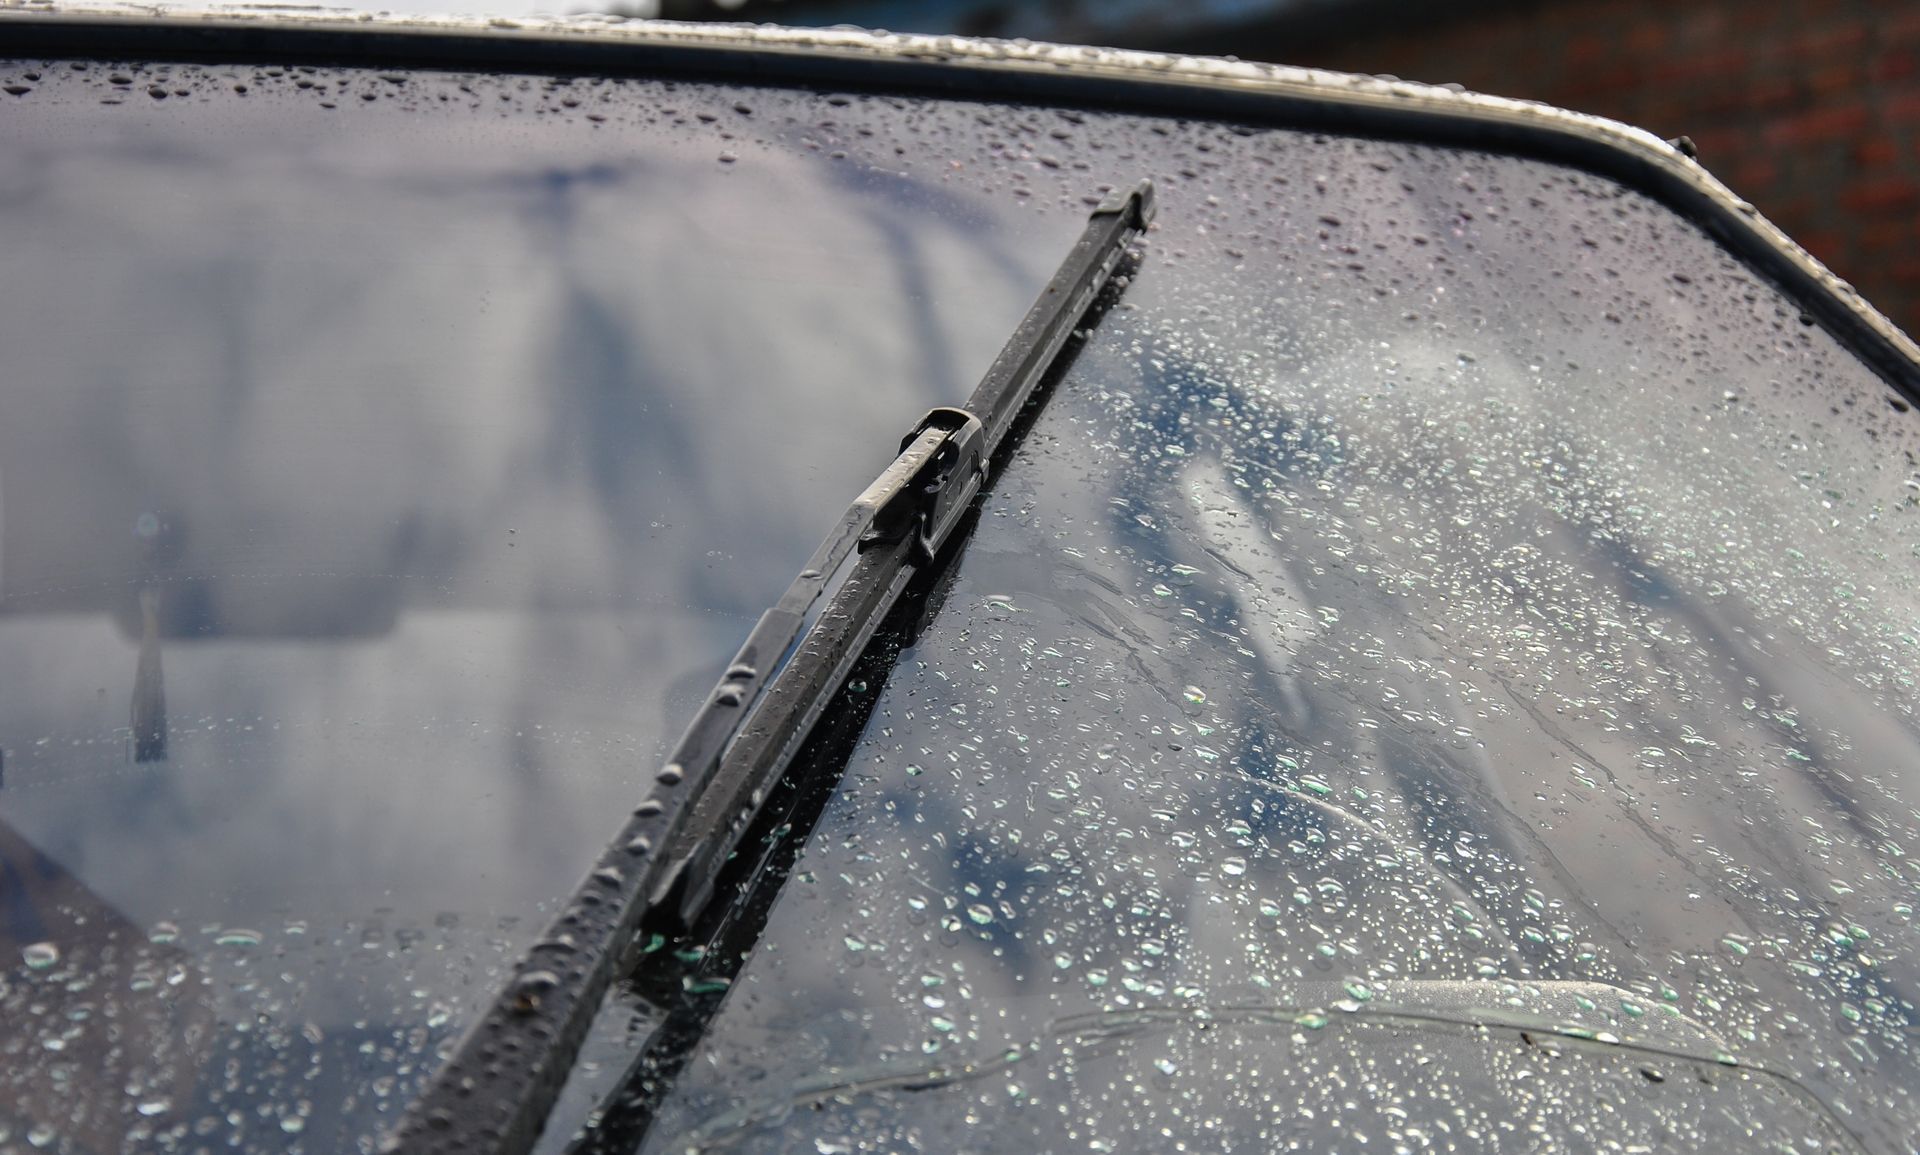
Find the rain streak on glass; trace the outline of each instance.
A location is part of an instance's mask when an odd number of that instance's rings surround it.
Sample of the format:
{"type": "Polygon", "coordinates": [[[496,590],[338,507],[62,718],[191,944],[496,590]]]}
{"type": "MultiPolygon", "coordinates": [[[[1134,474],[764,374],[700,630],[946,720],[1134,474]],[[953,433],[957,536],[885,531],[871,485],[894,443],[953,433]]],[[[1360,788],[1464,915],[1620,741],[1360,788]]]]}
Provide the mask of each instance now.
{"type": "Polygon", "coordinates": [[[1883,384],[1693,226],[1616,184],[1539,163],[1407,145],[1086,116],[1055,140],[1043,115],[1001,111],[990,117],[1003,139],[1115,177],[1118,152],[1145,159],[1163,199],[1144,265],[999,478],[937,613],[902,657],[753,954],[654,1125],[647,1150],[956,1149],[985,1134],[1002,1150],[1248,1149],[1497,1147],[1509,1130],[1622,1149],[1904,1150],[1919,1126],[1914,904],[1918,887],[1920,439],[1883,384]]]}

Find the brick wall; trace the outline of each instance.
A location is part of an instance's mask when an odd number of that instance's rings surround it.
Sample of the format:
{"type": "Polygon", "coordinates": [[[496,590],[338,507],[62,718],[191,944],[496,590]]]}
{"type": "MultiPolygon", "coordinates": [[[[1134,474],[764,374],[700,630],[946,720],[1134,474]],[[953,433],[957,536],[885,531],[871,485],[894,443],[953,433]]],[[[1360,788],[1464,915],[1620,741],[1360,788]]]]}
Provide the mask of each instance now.
{"type": "Polygon", "coordinates": [[[1489,8],[1402,31],[1378,23],[1332,35],[1235,49],[1240,55],[1464,85],[1475,90],[1534,99],[1620,119],[1668,137],[1685,134],[1696,142],[1701,162],[1910,332],[1920,336],[1920,2],[1911,0],[1560,0],[1489,8]]]}

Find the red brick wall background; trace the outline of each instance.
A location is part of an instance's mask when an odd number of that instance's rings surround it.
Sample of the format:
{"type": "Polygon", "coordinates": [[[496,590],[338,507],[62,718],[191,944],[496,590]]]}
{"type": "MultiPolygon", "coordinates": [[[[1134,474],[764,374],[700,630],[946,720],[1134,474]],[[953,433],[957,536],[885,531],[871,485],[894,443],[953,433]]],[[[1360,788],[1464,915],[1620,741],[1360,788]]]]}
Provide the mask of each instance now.
{"type": "Polygon", "coordinates": [[[1487,10],[1401,33],[1379,31],[1290,53],[1278,45],[1270,59],[1442,83],[1459,82],[1470,89],[1536,100],[1623,120],[1668,137],[1686,134],[1697,144],[1701,162],[1907,330],[1920,336],[1920,0],[1560,0],[1522,7],[1487,10]]]}

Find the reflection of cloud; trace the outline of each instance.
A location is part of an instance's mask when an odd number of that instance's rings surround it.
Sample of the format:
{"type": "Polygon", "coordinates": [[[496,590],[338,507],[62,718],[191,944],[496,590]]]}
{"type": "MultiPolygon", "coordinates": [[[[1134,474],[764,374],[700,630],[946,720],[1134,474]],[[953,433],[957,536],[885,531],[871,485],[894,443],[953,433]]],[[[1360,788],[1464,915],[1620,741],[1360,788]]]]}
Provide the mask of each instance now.
{"type": "MultiPolygon", "coordinates": [[[[737,94],[641,83],[593,89],[620,97],[614,122],[495,116],[514,79],[421,76],[335,118],[280,81],[237,102],[222,79],[190,118],[117,119],[84,87],[106,77],[63,73],[35,89],[50,100],[9,139],[4,193],[21,238],[0,257],[0,334],[10,373],[0,397],[0,745],[6,753],[8,819],[138,924],[305,928],[327,951],[286,951],[296,993],[224,1010],[321,1043],[263,1034],[255,1050],[336,1055],[343,1064],[305,1134],[365,1132],[328,1114],[371,1102],[365,1086],[428,1052],[427,1002],[448,1001],[432,1040],[458,1030],[498,959],[539,931],[543,903],[566,891],[684,719],[686,686],[707,681],[914,420],[982,372],[1080,220],[1013,212],[894,173],[859,182],[776,126],[817,117],[822,99],[806,93],[755,93],[756,132],[721,166],[719,129],[648,119],[665,103],[736,117],[737,94]],[[348,1058],[363,1037],[400,1030],[410,1041],[377,1062],[348,1058]],[[469,929],[431,949],[406,946],[443,916],[469,929]]],[[[861,106],[834,115],[891,125],[898,112],[861,106]]]]}

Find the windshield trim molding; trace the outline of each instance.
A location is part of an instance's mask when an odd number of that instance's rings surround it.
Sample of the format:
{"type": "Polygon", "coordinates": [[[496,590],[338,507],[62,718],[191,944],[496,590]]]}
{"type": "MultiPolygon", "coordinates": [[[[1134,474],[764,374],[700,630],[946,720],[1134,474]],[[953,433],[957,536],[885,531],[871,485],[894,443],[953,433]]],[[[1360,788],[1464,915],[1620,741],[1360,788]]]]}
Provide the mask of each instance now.
{"type": "Polygon", "coordinates": [[[1220,120],[1453,145],[1542,159],[1605,176],[1653,197],[1694,223],[1769,280],[1913,403],[1920,404],[1920,344],[1688,155],[1652,134],[1612,120],[1534,103],[1379,77],[1222,59],[929,35],[895,35],[848,28],[817,29],[636,20],[605,16],[552,20],[393,17],[320,9],[63,8],[37,3],[0,9],[8,56],[195,61],[287,61],[373,67],[692,77],[787,85],[811,85],[961,99],[985,99],[1220,120]]]}

